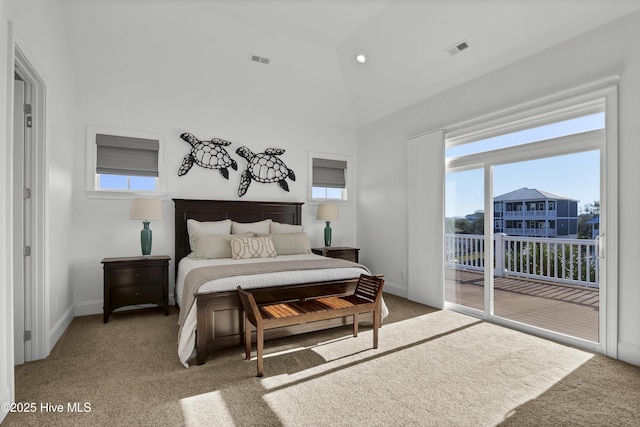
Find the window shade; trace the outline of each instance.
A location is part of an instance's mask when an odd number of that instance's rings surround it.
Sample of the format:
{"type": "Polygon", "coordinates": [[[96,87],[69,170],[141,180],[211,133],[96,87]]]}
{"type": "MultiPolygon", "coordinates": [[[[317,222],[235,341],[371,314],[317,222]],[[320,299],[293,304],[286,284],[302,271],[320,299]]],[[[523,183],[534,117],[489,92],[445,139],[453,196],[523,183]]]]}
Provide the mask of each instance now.
{"type": "Polygon", "coordinates": [[[96,173],[103,174],[109,174],[133,176],[141,176],[158,177],[158,161],[159,141],[156,140],[100,134],[96,134],[97,154],[96,173]]]}
{"type": "Polygon", "coordinates": [[[346,189],[346,174],[347,162],[338,160],[313,158],[313,181],[312,185],[315,187],[337,188],[346,189]]]}

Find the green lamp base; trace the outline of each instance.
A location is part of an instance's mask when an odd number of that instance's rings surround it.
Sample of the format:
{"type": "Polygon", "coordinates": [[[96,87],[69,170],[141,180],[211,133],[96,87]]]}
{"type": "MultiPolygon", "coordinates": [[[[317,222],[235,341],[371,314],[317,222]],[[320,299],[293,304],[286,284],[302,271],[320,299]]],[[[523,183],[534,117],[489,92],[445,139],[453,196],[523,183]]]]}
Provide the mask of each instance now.
{"type": "Polygon", "coordinates": [[[330,221],[326,221],[326,225],[324,231],[324,241],[325,247],[329,247],[331,246],[332,236],[332,230],[330,226],[330,221]]]}
{"type": "Polygon", "coordinates": [[[142,257],[150,257],[151,250],[152,244],[152,232],[149,227],[150,221],[143,221],[143,228],[140,233],[141,243],[142,257]]]}

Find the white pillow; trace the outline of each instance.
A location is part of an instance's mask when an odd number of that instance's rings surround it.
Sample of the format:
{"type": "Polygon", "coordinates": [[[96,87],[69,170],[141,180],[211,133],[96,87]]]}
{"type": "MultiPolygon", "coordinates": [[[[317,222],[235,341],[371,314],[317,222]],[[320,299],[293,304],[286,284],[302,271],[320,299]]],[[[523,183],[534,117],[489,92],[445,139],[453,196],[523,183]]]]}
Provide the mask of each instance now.
{"type": "Polygon", "coordinates": [[[199,234],[195,235],[195,243],[193,251],[188,256],[193,259],[209,259],[230,258],[232,257],[231,248],[231,239],[238,236],[247,237],[253,237],[253,232],[240,235],[231,235],[199,234]]]}
{"type": "Polygon", "coordinates": [[[277,255],[280,255],[311,254],[311,250],[310,239],[308,235],[300,232],[300,233],[261,234],[257,234],[258,237],[270,237],[272,240],[277,255]]]}
{"type": "Polygon", "coordinates": [[[273,243],[270,237],[233,237],[231,240],[231,251],[233,260],[234,259],[265,258],[273,257],[277,256],[273,243]]]}
{"type": "Polygon", "coordinates": [[[275,222],[270,223],[270,229],[269,233],[274,234],[294,233],[298,233],[303,232],[303,225],[296,225],[286,224],[275,222]]]}
{"type": "Polygon", "coordinates": [[[261,221],[249,223],[241,223],[232,221],[231,226],[231,234],[238,234],[250,232],[257,233],[269,233],[269,227],[272,220],[270,219],[266,219],[261,221]]]}
{"type": "Polygon", "coordinates": [[[187,219],[187,229],[189,237],[190,248],[193,252],[195,245],[195,235],[200,234],[210,234],[227,235],[231,233],[231,220],[227,219],[219,221],[206,222],[202,222],[192,219],[187,219]]]}

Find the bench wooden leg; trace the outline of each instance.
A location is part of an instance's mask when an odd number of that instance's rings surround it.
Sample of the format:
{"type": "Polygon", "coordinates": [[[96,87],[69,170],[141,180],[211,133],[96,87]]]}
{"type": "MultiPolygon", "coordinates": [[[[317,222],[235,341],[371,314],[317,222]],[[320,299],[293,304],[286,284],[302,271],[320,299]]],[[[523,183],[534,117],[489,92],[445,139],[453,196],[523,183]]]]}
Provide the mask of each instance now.
{"type": "Polygon", "coordinates": [[[378,331],[380,324],[380,314],[378,310],[374,310],[373,313],[373,348],[376,349],[378,348],[378,331]]]}
{"type": "Polygon", "coordinates": [[[245,339],[245,356],[246,360],[250,360],[251,350],[251,324],[245,316],[245,325],[244,329],[245,339]]]}
{"type": "Polygon", "coordinates": [[[358,313],[354,313],[353,318],[353,336],[356,337],[357,337],[358,333],[358,313]]]}
{"type": "Polygon", "coordinates": [[[257,327],[257,331],[256,335],[257,335],[256,341],[257,351],[257,376],[262,377],[264,372],[263,361],[263,351],[264,335],[264,331],[262,327],[257,327]]]}

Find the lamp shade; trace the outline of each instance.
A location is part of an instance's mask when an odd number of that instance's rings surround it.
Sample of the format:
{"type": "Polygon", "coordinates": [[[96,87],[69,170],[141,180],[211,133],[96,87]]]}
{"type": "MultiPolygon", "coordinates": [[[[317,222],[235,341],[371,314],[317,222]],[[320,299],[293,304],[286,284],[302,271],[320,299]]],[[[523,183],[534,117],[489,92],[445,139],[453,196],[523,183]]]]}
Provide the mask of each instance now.
{"type": "Polygon", "coordinates": [[[317,213],[317,219],[325,221],[336,221],[339,217],[339,206],[336,204],[322,204],[318,206],[317,213]]]}
{"type": "Polygon", "coordinates": [[[146,198],[134,198],[132,202],[130,214],[130,219],[135,220],[155,221],[164,219],[163,201],[162,199],[146,198]]]}

